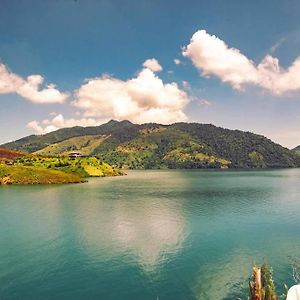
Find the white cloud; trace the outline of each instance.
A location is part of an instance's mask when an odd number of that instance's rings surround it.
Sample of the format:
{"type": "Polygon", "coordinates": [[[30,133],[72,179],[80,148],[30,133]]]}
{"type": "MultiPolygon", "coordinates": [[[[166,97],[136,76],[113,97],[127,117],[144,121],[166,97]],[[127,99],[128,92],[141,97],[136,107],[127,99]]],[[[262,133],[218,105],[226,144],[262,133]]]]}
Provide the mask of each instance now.
{"type": "Polygon", "coordinates": [[[43,134],[44,132],[44,128],[39,125],[39,121],[38,123],[35,119],[34,121],[29,122],[26,127],[33,130],[35,132],[39,134],[43,134]]]}
{"type": "Polygon", "coordinates": [[[5,65],[1,64],[0,65],[0,94],[13,93],[17,92],[16,91],[16,87],[17,87],[21,86],[24,82],[24,80],[22,78],[15,74],[11,72],[7,69],[5,65]]]}
{"type": "Polygon", "coordinates": [[[181,61],[180,60],[176,58],[175,60],[174,58],[174,63],[177,65],[181,64],[181,61]]]}
{"type": "Polygon", "coordinates": [[[223,41],[217,37],[209,34],[204,30],[198,30],[192,37],[190,42],[183,50],[183,55],[190,58],[195,66],[201,71],[204,76],[214,75],[219,78],[224,82],[228,83],[235,89],[242,89],[249,84],[256,85],[268,90],[274,94],[279,95],[288,92],[300,90],[300,56],[295,60],[289,68],[285,69],[281,68],[279,64],[279,60],[269,54],[257,65],[251,60],[244,55],[237,48],[231,48],[223,41]]]}
{"type": "Polygon", "coordinates": [[[184,91],[180,89],[176,83],[165,83],[158,77],[154,73],[150,68],[145,68],[134,78],[124,81],[108,76],[104,76],[90,79],[76,91],[73,105],[82,110],[85,117],[102,118],[111,118],[121,120],[126,119],[136,123],[155,122],[166,124],[168,123],[187,120],[187,118],[183,110],[188,102],[188,96],[184,91]]]}
{"type": "Polygon", "coordinates": [[[103,122],[104,121],[99,121],[95,119],[91,118],[85,118],[75,119],[73,118],[65,119],[62,114],[60,114],[56,116],[51,120],[51,124],[59,128],[66,127],[81,126],[85,127],[89,126],[93,126],[97,125],[101,122],[103,122]]]}
{"type": "Polygon", "coordinates": [[[52,131],[54,131],[60,128],[79,126],[87,127],[88,126],[95,126],[105,122],[106,120],[99,120],[92,118],[83,118],[75,119],[73,118],[65,119],[63,115],[59,114],[57,115],[51,119],[45,119],[41,121],[38,121],[34,120],[28,123],[27,126],[28,128],[32,129],[35,133],[39,134],[43,134],[48,133],[52,131]]]}
{"type": "Polygon", "coordinates": [[[147,68],[154,72],[157,72],[162,71],[162,67],[159,63],[155,58],[151,58],[153,59],[148,59],[143,63],[143,67],[147,68]]]}
{"type": "Polygon", "coordinates": [[[56,89],[54,85],[51,84],[42,89],[39,88],[44,83],[44,78],[40,75],[33,75],[29,76],[25,79],[18,75],[11,72],[4,64],[0,64],[0,94],[15,93],[26,99],[35,103],[63,103],[67,99],[68,95],[67,93],[63,93],[56,89]]]}
{"type": "Polygon", "coordinates": [[[51,113],[48,118],[41,121],[34,120],[28,123],[27,127],[39,134],[46,133],[63,127],[84,126],[95,126],[105,122],[110,119],[127,120],[138,123],[155,122],[166,124],[181,121],[185,121],[187,118],[184,112],[185,107],[190,100],[186,92],[178,87],[177,83],[165,83],[153,72],[153,65],[146,67],[144,63],[144,67],[136,77],[124,81],[106,74],[101,77],[94,78],[86,80],[84,84],[74,92],[74,100],[71,104],[79,109],[75,114],[78,118],[73,118],[65,119],[62,114],[51,113]]]}

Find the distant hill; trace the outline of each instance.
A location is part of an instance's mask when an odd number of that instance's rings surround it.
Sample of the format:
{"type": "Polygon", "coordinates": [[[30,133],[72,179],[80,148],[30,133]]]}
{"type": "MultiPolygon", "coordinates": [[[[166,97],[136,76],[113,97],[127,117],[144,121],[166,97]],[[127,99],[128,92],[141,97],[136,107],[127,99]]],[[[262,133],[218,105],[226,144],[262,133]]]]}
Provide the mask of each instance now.
{"type": "Polygon", "coordinates": [[[292,151],[300,156],[300,145],[298,146],[293,149],[292,150],[292,151]]]}
{"type": "Polygon", "coordinates": [[[163,125],[152,123],[139,125],[126,121],[113,121],[94,127],[81,127],[65,128],[43,135],[32,135],[3,145],[1,147],[45,155],[64,155],[72,151],[79,151],[83,154],[99,156],[104,161],[118,167],[143,169],[154,168],[260,168],[293,167],[300,166],[300,157],[292,151],[277,144],[263,136],[237,130],[224,129],[210,124],[186,123],[177,123],[169,125],[163,125]]]}

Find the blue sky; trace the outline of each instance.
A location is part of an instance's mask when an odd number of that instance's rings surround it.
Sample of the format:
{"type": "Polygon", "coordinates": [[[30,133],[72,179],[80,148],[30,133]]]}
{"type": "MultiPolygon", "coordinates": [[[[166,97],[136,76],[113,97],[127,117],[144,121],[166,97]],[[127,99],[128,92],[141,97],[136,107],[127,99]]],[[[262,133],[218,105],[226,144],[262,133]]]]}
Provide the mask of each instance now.
{"type": "Polygon", "coordinates": [[[19,138],[32,133],[41,133],[65,126],[99,124],[107,120],[127,118],[134,122],[153,121],[166,123],[184,120],[215,124],[224,127],[249,131],[262,134],[287,147],[293,147],[300,144],[300,71],[297,65],[291,69],[300,54],[300,1],[258,1],[223,0],[197,1],[113,1],[72,0],[50,1],[25,1],[1,0],[0,5],[0,61],[2,68],[0,75],[0,143],[19,138]],[[156,69],[154,62],[159,64],[163,70],[156,69]],[[146,59],[156,59],[145,64],[146,59]],[[275,71],[278,63],[281,71],[275,71]],[[270,54],[272,59],[264,59],[270,54]]]}

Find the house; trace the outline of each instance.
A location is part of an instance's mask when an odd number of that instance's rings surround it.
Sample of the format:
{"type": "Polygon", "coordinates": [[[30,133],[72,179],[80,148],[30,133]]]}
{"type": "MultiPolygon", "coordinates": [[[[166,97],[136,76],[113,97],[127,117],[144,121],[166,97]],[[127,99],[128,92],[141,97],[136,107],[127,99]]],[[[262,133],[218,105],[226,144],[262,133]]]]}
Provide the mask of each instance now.
{"type": "Polygon", "coordinates": [[[74,160],[83,156],[82,155],[80,152],[70,152],[68,155],[68,157],[72,160],[74,160]]]}

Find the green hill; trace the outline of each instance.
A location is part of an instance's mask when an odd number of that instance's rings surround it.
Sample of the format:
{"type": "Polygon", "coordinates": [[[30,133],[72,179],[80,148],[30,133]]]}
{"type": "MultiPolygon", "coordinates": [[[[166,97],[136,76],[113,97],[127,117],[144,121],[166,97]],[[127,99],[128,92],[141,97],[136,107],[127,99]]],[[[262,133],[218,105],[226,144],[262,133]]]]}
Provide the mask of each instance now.
{"type": "Polygon", "coordinates": [[[32,153],[39,150],[44,148],[52,144],[60,142],[70,138],[75,137],[89,135],[106,135],[112,132],[117,131],[122,127],[128,127],[131,123],[128,121],[118,122],[113,120],[109,122],[100,126],[92,127],[80,127],[78,126],[70,128],[65,128],[43,135],[31,135],[20,139],[16,141],[7,143],[3,145],[4,148],[17,149],[26,152],[32,153]]]}
{"type": "Polygon", "coordinates": [[[72,137],[61,142],[55,143],[33,153],[36,153],[34,154],[47,155],[66,155],[73,151],[77,151],[80,150],[81,155],[90,155],[96,147],[98,147],[102,142],[105,138],[105,136],[97,135],[86,135],[84,136],[72,137]]]}
{"type": "Polygon", "coordinates": [[[71,151],[79,151],[86,155],[94,155],[106,162],[117,167],[142,169],[147,168],[259,168],[294,167],[300,166],[300,158],[294,152],[275,143],[265,137],[248,132],[225,129],[209,124],[187,123],[177,123],[169,125],[163,125],[152,123],[139,125],[126,121],[111,121],[100,126],[94,127],[76,127],[63,129],[43,135],[33,135],[1,146],[3,147],[45,155],[64,155],[71,151]]]}
{"type": "Polygon", "coordinates": [[[291,150],[293,151],[293,152],[300,156],[300,145],[298,146],[291,150]]]}

